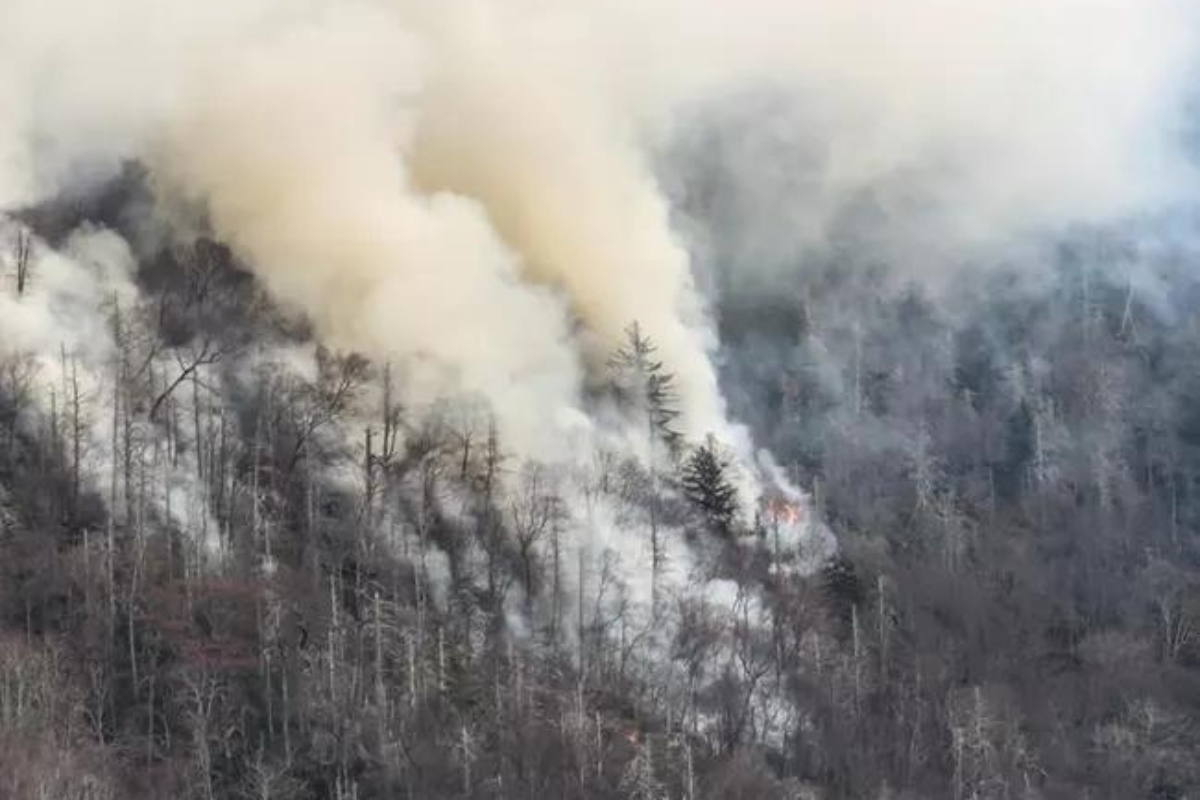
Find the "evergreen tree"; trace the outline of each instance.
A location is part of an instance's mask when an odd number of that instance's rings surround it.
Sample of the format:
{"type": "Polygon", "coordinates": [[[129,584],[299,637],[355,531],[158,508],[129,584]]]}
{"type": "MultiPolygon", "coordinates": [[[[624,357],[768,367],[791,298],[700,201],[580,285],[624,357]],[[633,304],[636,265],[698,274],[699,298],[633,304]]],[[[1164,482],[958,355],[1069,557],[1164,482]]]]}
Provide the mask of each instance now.
{"type": "Polygon", "coordinates": [[[710,434],[705,443],[694,450],[683,465],[681,477],[681,486],[685,496],[703,515],[708,524],[717,532],[729,533],[737,510],[736,490],[729,478],[729,461],[720,453],[719,446],[710,434]]]}
{"type": "Polygon", "coordinates": [[[674,384],[674,376],[665,369],[663,363],[655,358],[656,346],[642,332],[637,322],[627,326],[625,343],[608,359],[615,393],[619,403],[625,410],[638,415],[644,415],[650,435],[654,441],[665,445],[672,458],[678,454],[682,440],[680,434],[673,426],[678,416],[677,404],[678,400],[674,384]]]}
{"type": "Polygon", "coordinates": [[[636,321],[626,328],[626,343],[613,354],[609,361],[617,401],[626,412],[644,421],[649,453],[649,488],[647,505],[651,541],[652,605],[657,611],[658,584],[665,558],[659,535],[659,485],[658,466],[660,448],[664,447],[671,461],[677,461],[682,439],[672,424],[678,415],[674,378],[654,356],[657,348],[642,333],[636,321]]]}

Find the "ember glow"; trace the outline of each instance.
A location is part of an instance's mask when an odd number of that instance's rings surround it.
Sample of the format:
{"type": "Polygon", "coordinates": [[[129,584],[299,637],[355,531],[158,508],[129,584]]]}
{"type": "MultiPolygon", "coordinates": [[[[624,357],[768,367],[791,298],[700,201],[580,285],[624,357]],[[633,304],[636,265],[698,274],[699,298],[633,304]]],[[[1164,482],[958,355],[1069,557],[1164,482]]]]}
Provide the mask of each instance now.
{"type": "Polygon", "coordinates": [[[783,524],[789,526],[796,526],[802,523],[806,515],[804,507],[800,503],[790,502],[781,498],[773,498],[767,501],[767,512],[768,516],[774,524],[783,524]]]}

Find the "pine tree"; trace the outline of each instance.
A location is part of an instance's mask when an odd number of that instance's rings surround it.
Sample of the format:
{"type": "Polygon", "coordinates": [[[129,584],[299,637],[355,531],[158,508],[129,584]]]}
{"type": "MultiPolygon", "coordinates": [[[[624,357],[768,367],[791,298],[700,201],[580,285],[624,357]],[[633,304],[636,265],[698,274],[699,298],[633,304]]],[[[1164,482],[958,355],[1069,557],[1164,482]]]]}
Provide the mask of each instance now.
{"type": "Polygon", "coordinates": [[[608,360],[618,404],[628,411],[645,417],[651,438],[665,446],[672,457],[677,456],[682,441],[680,433],[672,426],[679,415],[673,374],[666,371],[662,362],[654,358],[657,348],[642,332],[638,323],[634,322],[625,329],[626,341],[608,360]]]}
{"type": "Polygon", "coordinates": [[[649,453],[648,509],[651,546],[652,608],[658,610],[658,582],[663,569],[665,557],[659,533],[659,484],[658,467],[660,449],[664,448],[672,463],[678,458],[682,437],[672,424],[678,415],[673,377],[654,356],[656,348],[642,332],[635,321],[626,328],[626,343],[613,354],[609,361],[614,391],[618,402],[626,412],[644,421],[649,453]]]}
{"type": "Polygon", "coordinates": [[[719,446],[710,435],[706,443],[696,448],[684,463],[681,476],[681,486],[685,496],[703,515],[708,524],[715,530],[722,533],[729,533],[737,510],[736,490],[729,478],[729,462],[720,452],[719,446]]]}

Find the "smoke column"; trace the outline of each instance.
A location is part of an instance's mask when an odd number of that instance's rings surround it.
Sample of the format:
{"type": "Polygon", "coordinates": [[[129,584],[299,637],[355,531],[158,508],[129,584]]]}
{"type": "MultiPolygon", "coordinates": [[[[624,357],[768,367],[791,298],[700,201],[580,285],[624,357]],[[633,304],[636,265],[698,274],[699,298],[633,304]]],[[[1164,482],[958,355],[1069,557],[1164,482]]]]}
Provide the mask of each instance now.
{"type": "Polygon", "coordinates": [[[164,181],[205,201],[215,231],[245,257],[276,296],[311,317],[322,335],[341,345],[403,363],[410,391],[427,400],[448,389],[482,393],[492,400],[507,437],[528,454],[548,455],[577,397],[580,378],[562,302],[551,291],[520,281],[517,254],[495,233],[479,203],[464,195],[419,193],[411,186],[404,136],[414,122],[403,97],[419,90],[420,50],[387,16],[361,10],[338,12],[292,28],[202,76],[197,103],[170,126],[163,148],[154,155],[164,181]]]}

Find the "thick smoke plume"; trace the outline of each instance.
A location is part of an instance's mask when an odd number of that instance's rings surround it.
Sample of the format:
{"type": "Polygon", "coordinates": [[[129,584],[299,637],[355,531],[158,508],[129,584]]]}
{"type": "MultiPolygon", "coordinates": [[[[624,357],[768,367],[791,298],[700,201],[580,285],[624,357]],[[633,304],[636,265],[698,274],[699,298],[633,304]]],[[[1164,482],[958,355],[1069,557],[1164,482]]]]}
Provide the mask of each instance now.
{"type": "Polygon", "coordinates": [[[656,177],[654,153],[686,136],[691,119],[762,89],[773,99],[716,134],[762,144],[733,150],[740,189],[727,214],[730,236],[760,240],[764,260],[824,240],[865,195],[879,212],[875,242],[919,254],[950,252],[1084,222],[1124,217],[1176,201],[1188,182],[1182,124],[1195,14],[1183,0],[1015,0],[1008,2],[817,0],[482,1],[116,0],[100,5],[64,0],[7,0],[0,13],[0,208],[11,210],[107,175],[131,158],[149,166],[168,215],[181,225],[194,210],[243,258],[278,299],[312,319],[322,337],[398,364],[413,402],[457,391],[488,397],[510,442],[531,456],[561,456],[565,432],[588,426],[584,399],[588,379],[629,322],[638,321],[678,379],[685,432],[693,438],[712,431],[751,452],[727,419],[713,361],[717,345],[690,267],[689,244],[672,226],[670,204],[656,177]]]}

